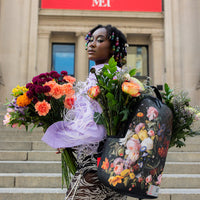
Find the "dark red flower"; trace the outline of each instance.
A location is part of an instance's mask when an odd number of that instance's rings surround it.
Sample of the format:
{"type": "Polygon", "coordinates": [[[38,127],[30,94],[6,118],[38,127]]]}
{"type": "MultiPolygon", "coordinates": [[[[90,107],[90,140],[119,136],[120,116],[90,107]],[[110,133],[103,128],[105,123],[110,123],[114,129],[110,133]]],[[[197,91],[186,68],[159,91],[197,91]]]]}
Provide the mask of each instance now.
{"type": "Polygon", "coordinates": [[[50,76],[56,79],[57,79],[61,76],[60,75],[57,71],[51,71],[50,74],[50,76]]]}
{"type": "Polygon", "coordinates": [[[66,71],[61,71],[61,75],[64,76],[68,75],[68,72],[66,71]]]}

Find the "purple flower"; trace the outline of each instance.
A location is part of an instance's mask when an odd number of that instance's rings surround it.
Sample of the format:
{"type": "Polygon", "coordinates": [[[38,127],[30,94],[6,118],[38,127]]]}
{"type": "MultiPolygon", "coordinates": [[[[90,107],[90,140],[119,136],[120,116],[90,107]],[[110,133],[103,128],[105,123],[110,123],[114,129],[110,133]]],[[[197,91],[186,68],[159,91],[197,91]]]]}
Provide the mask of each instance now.
{"type": "Polygon", "coordinates": [[[38,85],[37,87],[36,85],[35,92],[40,94],[44,92],[43,86],[38,85]]]}
{"type": "Polygon", "coordinates": [[[30,83],[27,83],[26,85],[26,89],[27,87],[28,89],[34,84],[30,83]]]}
{"type": "Polygon", "coordinates": [[[41,73],[39,76],[39,78],[46,78],[47,74],[45,73],[41,73]]]}
{"type": "Polygon", "coordinates": [[[26,91],[28,92],[26,93],[28,98],[31,98],[29,99],[33,98],[34,94],[32,90],[28,90],[30,91],[26,91]]]}
{"type": "Polygon", "coordinates": [[[48,86],[44,86],[43,88],[43,92],[46,93],[50,92],[51,88],[48,86]]]}
{"type": "Polygon", "coordinates": [[[57,71],[51,71],[50,74],[50,76],[56,79],[57,79],[61,76],[60,75],[57,71]]]}

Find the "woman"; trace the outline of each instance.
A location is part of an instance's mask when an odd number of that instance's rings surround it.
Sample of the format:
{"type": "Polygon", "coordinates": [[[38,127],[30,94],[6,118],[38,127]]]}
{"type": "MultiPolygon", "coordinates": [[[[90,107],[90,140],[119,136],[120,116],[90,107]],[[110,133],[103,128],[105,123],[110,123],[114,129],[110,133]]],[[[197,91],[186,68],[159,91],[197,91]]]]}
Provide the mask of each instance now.
{"type": "MultiPolygon", "coordinates": [[[[80,87],[75,104],[75,109],[67,113],[67,120],[63,122],[58,122],[53,125],[54,131],[51,131],[51,126],[47,131],[42,139],[45,142],[53,148],[60,148],[71,147],[76,148],[78,164],[78,169],[66,194],[66,199],[71,200],[94,200],[92,199],[104,200],[108,199],[113,200],[124,200],[126,197],[106,187],[98,180],[97,173],[97,155],[100,151],[99,144],[106,138],[106,132],[103,126],[95,123],[93,119],[94,112],[100,112],[101,108],[95,100],[91,100],[87,95],[87,90],[92,86],[96,85],[96,79],[94,74],[90,73],[86,83],[81,83],[82,87],[80,87]],[[58,130],[55,131],[55,125],[58,130]],[[51,138],[56,138],[55,140],[51,138]]],[[[95,61],[95,66],[93,67],[97,73],[109,60],[113,55],[120,68],[125,63],[126,49],[126,39],[122,32],[110,25],[105,26],[99,25],[89,32],[86,37],[86,47],[89,59],[95,61]]]]}

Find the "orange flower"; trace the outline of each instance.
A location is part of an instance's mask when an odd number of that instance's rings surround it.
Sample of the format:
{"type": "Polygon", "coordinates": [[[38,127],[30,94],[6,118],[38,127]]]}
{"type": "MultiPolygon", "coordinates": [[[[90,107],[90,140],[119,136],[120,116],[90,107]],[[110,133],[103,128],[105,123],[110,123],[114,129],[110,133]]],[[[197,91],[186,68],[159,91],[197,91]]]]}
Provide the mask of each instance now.
{"type": "Polygon", "coordinates": [[[24,94],[17,97],[17,101],[16,102],[18,106],[23,107],[24,107],[30,104],[32,100],[33,99],[28,98],[25,92],[24,94]]]}
{"type": "Polygon", "coordinates": [[[64,95],[64,92],[62,86],[63,85],[55,84],[51,90],[50,92],[51,96],[55,98],[55,99],[59,99],[60,98],[64,95]]]}
{"type": "Polygon", "coordinates": [[[104,162],[103,160],[103,163],[101,167],[102,169],[107,170],[109,167],[109,162],[107,158],[106,157],[104,162]]]}
{"type": "Polygon", "coordinates": [[[68,109],[71,109],[73,106],[76,99],[75,96],[71,96],[71,97],[66,96],[65,100],[64,101],[64,107],[68,109]]]}
{"type": "Polygon", "coordinates": [[[97,97],[100,93],[100,89],[99,86],[95,86],[91,87],[90,89],[88,89],[87,93],[89,97],[93,99],[97,97]]]}
{"type": "Polygon", "coordinates": [[[75,91],[73,89],[73,85],[70,83],[66,83],[68,84],[63,84],[62,87],[64,94],[68,97],[70,97],[74,95],[75,93],[75,91]]]}
{"type": "Polygon", "coordinates": [[[68,82],[72,84],[74,84],[74,83],[76,80],[74,77],[70,76],[64,76],[63,79],[68,82]]]}
{"type": "Polygon", "coordinates": [[[118,176],[113,177],[115,176],[110,177],[108,181],[110,185],[116,186],[118,182],[119,183],[122,183],[122,180],[124,177],[117,175],[118,176]]]}
{"type": "Polygon", "coordinates": [[[140,94],[139,90],[140,92],[140,86],[138,84],[130,82],[124,82],[122,85],[122,91],[128,94],[129,94],[134,97],[138,97],[140,94]]]}
{"type": "Polygon", "coordinates": [[[51,108],[51,105],[47,102],[44,100],[42,102],[38,101],[35,105],[35,109],[38,113],[40,116],[46,116],[51,108]]]}
{"type": "Polygon", "coordinates": [[[145,115],[141,112],[138,112],[137,115],[137,117],[143,117],[145,115]]]}
{"type": "Polygon", "coordinates": [[[45,93],[46,97],[47,96],[51,95],[50,96],[52,95],[52,91],[51,93],[53,87],[57,84],[55,81],[50,81],[48,82],[47,82],[43,85],[45,86],[49,86],[51,90],[50,91],[49,93],[45,93]]]}

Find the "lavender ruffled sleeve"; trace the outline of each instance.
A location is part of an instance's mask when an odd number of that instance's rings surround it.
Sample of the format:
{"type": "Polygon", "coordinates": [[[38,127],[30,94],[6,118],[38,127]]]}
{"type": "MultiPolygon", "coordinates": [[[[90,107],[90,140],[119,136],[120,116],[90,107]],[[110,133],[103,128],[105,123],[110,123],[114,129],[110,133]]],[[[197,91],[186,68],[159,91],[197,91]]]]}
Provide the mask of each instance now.
{"type": "MultiPolygon", "coordinates": [[[[104,139],[106,135],[106,131],[103,125],[97,125],[93,118],[94,116],[94,112],[101,112],[101,109],[98,103],[94,100],[90,99],[87,95],[87,90],[92,86],[96,85],[96,80],[94,75],[90,74],[88,80],[84,84],[83,90],[77,94],[77,99],[75,103],[75,108],[69,111],[64,121],[60,121],[53,124],[49,127],[42,138],[43,143],[44,142],[53,148],[62,148],[71,147],[93,143],[98,142],[104,139]]],[[[101,67],[100,68],[104,65],[97,67],[101,67]]]]}

